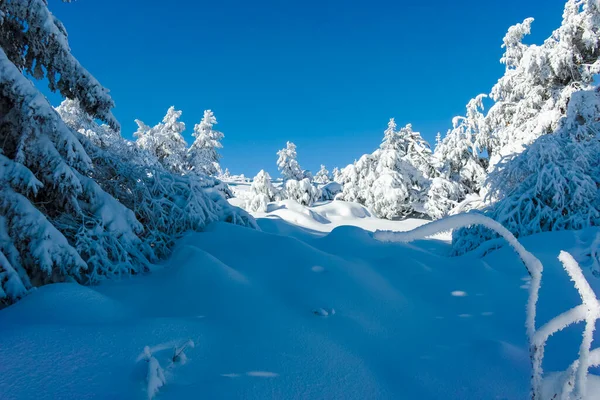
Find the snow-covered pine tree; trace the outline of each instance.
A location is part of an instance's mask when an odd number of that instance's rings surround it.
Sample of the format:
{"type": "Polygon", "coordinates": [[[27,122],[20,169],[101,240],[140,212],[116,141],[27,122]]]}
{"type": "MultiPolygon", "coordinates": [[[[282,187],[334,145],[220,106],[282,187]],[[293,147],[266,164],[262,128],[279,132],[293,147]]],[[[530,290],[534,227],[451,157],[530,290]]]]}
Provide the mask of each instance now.
{"type": "Polygon", "coordinates": [[[286,144],[286,148],[282,149],[277,152],[278,157],[277,164],[278,170],[280,171],[284,181],[289,179],[300,180],[304,179],[304,174],[298,163],[297,159],[296,146],[294,143],[288,141],[286,144]]]}
{"type": "Polygon", "coordinates": [[[250,190],[252,198],[246,202],[246,209],[254,212],[258,211],[262,212],[266,212],[268,203],[276,200],[278,193],[277,189],[272,185],[270,175],[262,169],[254,178],[250,190]]]}
{"type": "Polygon", "coordinates": [[[200,172],[211,176],[215,176],[221,174],[221,168],[219,162],[221,156],[217,150],[223,147],[221,141],[224,136],[221,132],[214,130],[213,127],[217,122],[216,118],[211,110],[205,110],[203,117],[200,123],[195,125],[193,135],[196,139],[188,151],[188,163],[192,171],[200,172]]]}
{"type": "Polygon", "coordinates": [[[188,169],[186,159],[187,145],[181,133],[185,130],[185,124],[179,121],[182,111],[176,110],[172,105],[168,110],[162,122],[150,128],[141,121],[137,119],[138,129],[134,135],[137,137],[136,143],[140,148],[145,150],[157,157],[167,170],[176,173],[183,173],[188,169]]]}
{"type": "Polygon", "coordinates": [[[324,185],[330,182],[331,182],[331,180],[329,172],[326,168],[325,165],[321,165],[319,170],[313,180],[315,183],[324,185]]]}

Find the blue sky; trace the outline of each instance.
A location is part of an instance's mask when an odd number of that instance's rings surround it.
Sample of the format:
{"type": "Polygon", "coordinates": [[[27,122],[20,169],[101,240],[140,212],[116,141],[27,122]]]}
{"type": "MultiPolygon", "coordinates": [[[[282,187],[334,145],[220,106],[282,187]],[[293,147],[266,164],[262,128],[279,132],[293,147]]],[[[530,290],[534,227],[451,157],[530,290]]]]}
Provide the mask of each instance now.
{"type": "MultiPolygon", "coordinates": [[[[183,110],[182,120],[188,125],[185,136],[190,143],[193,125],[201,119],[204,109],[212,108],[219,122],[217,128],[225,133],[222,165],[233,172],[253,176],[262,168],[276,176],[276,152],[289,140],[297,143],[299,164],[315,173],[323,162],[330,170],[335,166],[344,166],[378,146],[389,118],[394,117],[400,126],[410,122],[431,143],[438,131],[445,133],[455,115],[462,114],[469,99],[480,93],[487,93],[505,70],[500,63],[502,39],[508,27],[530,16],[536,18],[528,43],[540,43],[560,24],[564,0],[440,0],[416,1],[282,0],[278,1],[210,0],[81,0],[68,4],[50,0],[50,9],[66,25],[73,54],[109,89],[116,103],[114,113],[121,123],[123,136],[131,138],[136,126],[133,119],[138,118],[150,125],[159,122],[170,105],[183,110]]],[[[51,95],[51,100],[55,105],[60,98],[51,95]]]]}

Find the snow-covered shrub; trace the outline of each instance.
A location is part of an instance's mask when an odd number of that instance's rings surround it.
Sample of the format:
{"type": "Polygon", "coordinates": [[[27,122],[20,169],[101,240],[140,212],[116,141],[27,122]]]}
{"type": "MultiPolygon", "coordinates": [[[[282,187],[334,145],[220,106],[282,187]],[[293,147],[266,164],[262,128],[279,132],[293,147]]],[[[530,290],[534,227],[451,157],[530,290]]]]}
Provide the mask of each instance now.
{"type": "Polygon", "coordinates": [[[147,345],[144,349],[144,358],[148,365],[146,377],[146,381],[147,385],[146,389],[147,393],[147,396],[149,400],[153,399],[157,394],[160,388],[166,384],[166,380],[165,376],[164,371],[159,362],[152,354],[150,349],[147,345]]]}
{"type": "Polygon", "coordinates": [[[268,203],[276,200],[278,193],[277,189],[272,185],[270,175],[262,169],[254,178],[250,189],[251,197],[246,203],[246,209],[254,212],[258,211],[262,212],[266,212],[268,203]]]}
{"type": "Polygon", "coordinates": [[[342,192],[343,188],[339,183],[335,182],[330,182],[320,187],[319,188],[321,193],[320,198],[321,201],[327,201],[334,200],[336,196],[342,192]]]}
{"type": "Polygon", "coordinates": [[[282,149],[277,152],[278,157],[277,164],[278,169],[281,173],[284,180],[292,179],[295,180],[301,180],[305,178],[303,170],[299,166],[297,159],[296,145],[293,143],[288,141],[286,144],[286,148],[282,149]]]}
{"type": "Polygon", "coordinates": [[[213,129],[214,124],[218,124],[216,118],[211,110],[205,110],[203,118],[200,123],[195,125],[193,135],[196,139],[189,149],[187,154],[189,167],[192,171],[199,172],[207,175],[214,176],[221,174],[221,169],[219,162],[221,155],[216,151],[222,147],[221,141],[225,135],[220,132],[213,129]]]}
{"type": "Polygon", "coordinates": [[[434,219],[442,218],[449,215],[450,211],[456,207],[464,199],[465,195],[464,186],[457,182],[440,177],[436,177],[431,182],[428,192],[428,199],[424,206],[425,210],[430,217],[434,219]]]}
{"type": "Polygon", "coordinates": [[[321,165],[319,170],[315,176],[313,180],[315,183],[320,184],[324,184],[322,185],[329,183],[331,180],[329,173],[330,172],[326,169],[325,165],[321,165]]]}
{"type": "Polygon", "coordinates": [[[188,360],[187,356],[185,352],[188,348],[195,348],[195,343],[191,340],[189,340],[180,346],[176,346],[173,353],[172,360],[173,363],[185,364],[188,360]]]}
{"type": "Polygon", "coordinates": [[[319,199],[320,195],[320,190],[311,183],[309,179],[306,178],[301,180],[295,180],[291,179],[286,181],[285,186],[285,198],[293,200],[302,205],[308,206],[312,206],[319,199]]]}

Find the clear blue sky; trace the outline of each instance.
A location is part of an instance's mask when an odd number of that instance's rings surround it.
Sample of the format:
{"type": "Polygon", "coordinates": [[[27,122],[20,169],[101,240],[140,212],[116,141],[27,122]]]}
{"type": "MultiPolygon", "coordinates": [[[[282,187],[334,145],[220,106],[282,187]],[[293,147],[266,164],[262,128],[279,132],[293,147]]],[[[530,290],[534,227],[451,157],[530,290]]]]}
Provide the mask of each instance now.
{"type": "Polygon", "coordinates": [[[66,25],[73,54],[109,89],[116,103],[114,113],[121,123],[123,136],[131,138],[136,128],[135,117],[153,125],[160,121],[170,105],[183,110],[183,120],[187,126],[185,137],[190,143],[193,124],[200,121],[204,108],[213,110],[225,135],[222,164],[233,172],[254,176],[262,167],[276,176],[276,152],[289,140],[297,144],[300,165],[315,172],[322,162],[331,170],[333,166],[344,166],[378,146],[389,118],[394,116],[399,124],[411,123],[431,143],[437,131],[446,132],[453,116],[463,113],[466,102],[479,93],[487,93],[503,72],[501,41],[508,27],[530,16],[536,18],[528,43],[540,43],[560,24],[564,0],[440,0],[418,1],[282,0],[278,1],[218,0],[81,0],[68,4],[50,0],[50,9],[66,25]]]}

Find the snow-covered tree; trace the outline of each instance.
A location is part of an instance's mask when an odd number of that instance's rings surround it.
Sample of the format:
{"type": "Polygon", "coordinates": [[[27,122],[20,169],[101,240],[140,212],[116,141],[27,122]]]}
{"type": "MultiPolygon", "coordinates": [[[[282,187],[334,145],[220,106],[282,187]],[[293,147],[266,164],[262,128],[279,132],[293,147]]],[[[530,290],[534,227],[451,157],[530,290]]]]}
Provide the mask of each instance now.
{"type": "MultiPolygon", "coordinates": [[[[517,237],[545,231],[575,229],[600,225],[600,135],[600,95],[596,88],[575,92],[571,97],[567,116],[560,121],[558,130],[552,134],[542,136],[515,157],[500,164],[489,176],[490,186],[493,191],[489,194],[497,200],[483,212],[502,224],[517,237]]],[[[457,253],[462,253],[476,247],[484,241],[494,237],[493,233],[483,228],[474,227],[460,230],[454,233],[454,248],[457,253]]]]}
{"type": "Polygon", "coordinates": [[[331,180],[329,172],[326,168],[325,165],[321,165],[319,170],[314,178],[314,182],[318,184],[326,184],[330,182],[331,180]]]}
{"type": "Polygon", "coordinates": [[[428,181],[419,166],[426,170],[433,167],[429,146],[420,138],[420,134],[413,132],[410,125],[397,132],[395,121],[391,119],[384,133],[384,137],[379,149],[372,153],[364,155],[352,165],[347,166],[341,173],[341,179],[343,186],[343,191],[337,198],[342,200],[357,202],[370,208],[379,217],[392,219],[409,215],[416,212],[422,213],[428,185],[428,181]]]}
{"type": "Polygon", "coordinates": [[[167,255],[178,234],[190,229],[199,229],[209,222],[221,219],[253,225],[251,217],[230,207],[221,196],[215,196],[201,187],[189,190],[196,183],[163,170],[150,170],[137,164],[143,157],[135,157],[141,150],[125,141],[117,133],[120,127],[110,111],[114,104],[108,93],[70,53],[65,27],[49,11],[45,0],[0,1],[0,303],[10,303],[25,295],[33,286],[73,278],[85,283],[96,282],[103,278],[146,271],[151,263],[167,255]],[[38,79],[46,78],[51,89],[74,101],[64,103],[59,109],[64,121],[27,77],[38,79]],[[93,119],[105,121],[109,126],[98,126],[93,119]]]}
{"type": "Polygon", "coordinates": [[[332,172],[333,180],[334,181],[338,183],[342,183],[342,174],[339,168],[335,166],[332,172]]]}
{"type": "Polygon", "coordinates": [[[400,152],[405,154],[406,160],[422,173],[425,178],[431,178],[436,176],[436,170],[429,143],[423,139],[420,133],[413,130],[411,124],[408,124],[399,130],[398,135],[400,139],[399,142],[400,152]]]}
{"type": "Polygon", "coordinates": [[[485,118],[476,144],[490,155],[490,165],[491,169],[504,158],[512,156],[520,152],[539,137],[557,130],[561,118],[565,116],[570,97],[575,91],[592,83],[594,75],[600,71],[598,60],[600,49],[600,37],[597,23],[600,19],[600,8],[595,0],[567,0],[561,26],[541,45],[526,45],[522,43],[524,36],[530,33],[533,18],[529,18],[509,29],[504,39],[505,54],[500,61],[506,65],[506,72],[493,88],[490,96],[495,101],[485,118]]]}
{"type": "Polygon", "coordinates": [[[319,189],[314,186],[307,177],[303,179],[299,180],[290,179],[285,182],[285,197],[295,201],[302,205],[308,206],[312,206],[314,202],[318,201],[320,197],[320,193],[319,189]]]}
{"type": "Polygon", "coordinates": [[[220,179],[224,180],[228,180],[231,179],[232,176],[228,168],[226,168],[224,172],[221,176],[220,179]]]}
{"type": "Polygon", "coordinates": [[[453,119],[453,129],[449,130],[447,134],[442,141],[436,148],[435,157],[440,166],[441,176],[459,183],[464,186],[466,193],[478,193],[481,188],[486,176],[486,165],[484,160],[480,154],[482,150],[475,145],[475,139],[479,132],[479,127],[482,123],[483,118],[483,114],[479,111],[482,107],[482,101],[485,95],[480,95],[468,102],[467,109],[467,113],[465,117],[458,116],[453,119]]]}
{"type": "Polygon", "coordinates": [[[257,211],[266,212],[268,203],[276,200],[278,193],[277,189],[272,185],[270,175],[262,169],[254,178],[250,190],[252,196],[246,203],[246,209],[250,211],[257,211]]]}
{"type": "Polygon", "coordinates": [[[288,141],[285,148],[278,151],[277,154],[278,155],[277,166],[284,180],[292,179],[297,180],[301,180],[305,178],[303,171],[300,167],[297,161],[296,145],[293,143],[288,141]]]}
{"type": "Polygon", "coordinates": [[[200,123],[195,125],[193,135],[196,139],[188,151],[188,161],[190,168],[194,171],[213,176],[221,174],[221,168],[219,162],[221,155],[216,151],[222,147],[221,141],[224,136],[221,132],[214,130],[213,127],[217,122],[216,118],[211,110],[205,110],[203,118],[200,123]]]}
{"type": "Polygon", "coordinates": [[[451,210],[457,206],[466,196],[464,189],[464,186],[457,182],[441,177],[437,177],[432,180],[429,188],[427,201],[424,206],[425,210],[430,217],[434,219],[439,219],[447,216],[451,210]]]}
{"type": "Polygon", "coordinates": [[[64,122],[71,128],[89,138],[95,144],[100,147],[106,147],[120,141],[121,137],[119,133],[106,124],[98,125],[93,119],[81,106],[78,100],[66,99],[56,108],[56,110],[64,122]]]}
{"type": "Polygon", "coordinates": [[[187,151],[187,145],[181,133],[185,130],[185,124],[179,121],[182,111],[175,110],[173,105],[168,110],[162,122],[151,128],[146,125],[140,120],[134,120],[138,125],[138,129],[134,135],[137,137],[136,143],[140,148],[145,150],[157,157],[160,162],[170,171],[177,173],[184,173],[187,169],[186,155],[187,151]]]}
{"type": "MultiPolygon", "coordinates": [[[[504,39],[506,72],[494,87],[490,96],[495,102],[486,116],[476,144],[490,153],[490,175],[485,186],[489,206],[484,212],[505,225],[516,235],[525,235],[542,231],[579,228],[598,224],[598,131],[599,110],[597,86],[593,81],[594,75],[600,72],[600,32],[598,28],[600,9],[596,0],[569,0],[566,4],[561,26],[540,46],[523,44],[522,39],[530,30],[532,18],[510,28],[504,39]]],[[[454,233],[454,245],[457,252],[467,251],[493,236],[487,230],[473,228],[460,230],[454,233]]]]}
{"type": "Polygon", "coordinates": [[[466,117],[458,116],[453,119],[453,129],[449,130],[443,140],[436,139],[437,143],[433,157],[433,161],[438,169],[438,176],[434,178],[429,189],[426,209],[431,217],[435,219],[445,216],[469,194],[479,194],[486,177],[486,161],[481,155],[481,150],[475,144],[477,136],[484,117],[480,110],[483,106],[482,101],[485,95],[480,95],[468,102],[466,117]]]}
{"type": "Polygon", "coordinates": [[[82,145],[77,134],[67,127],[45,98],[26,77],[25,73],[36,79],[47,78],[51,90],[79,101],[80,105],[87,113],[103,120],[116,130],[120,127],[110,111],[114,104],[108,93],[70,53],[65,28],[48,10],[44,0],[0,2],[0,270],[0,302],[11,302],[23,296],[31,286],[64,279],[67,275],[78,277],[89,267],[86,261],[64,232],[77,226],[83,235],[88,235],[92,226],[99,234],[114,230],[116,242],[120,235],[129,236],[141,227],[128,211],[118,207],[110,210],[112,200],[88,175],[92,172],[93,162],[82,145]]]}

